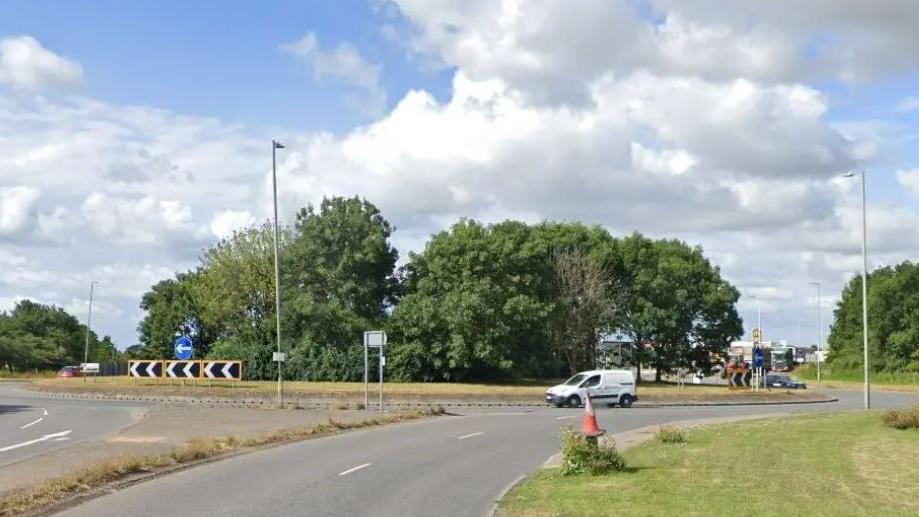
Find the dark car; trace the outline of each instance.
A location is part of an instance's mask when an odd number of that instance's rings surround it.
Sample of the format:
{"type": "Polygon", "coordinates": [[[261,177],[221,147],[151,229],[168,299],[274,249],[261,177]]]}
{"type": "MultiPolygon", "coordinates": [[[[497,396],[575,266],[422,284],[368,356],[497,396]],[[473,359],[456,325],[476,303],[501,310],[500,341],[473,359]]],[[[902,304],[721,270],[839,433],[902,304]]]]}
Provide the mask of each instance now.
{"type": "Polygon", "coordinates": [[[74,366],[65,366],[58,371],[57,376],[64,378],[78,377],[82,377],[82,372],[80,367],[74,366]]]}
{"type": "Polygon", "coordinates": [[[772,388],[799,389],[807,389],[806,383],[792,378],[786,374],[771,373],[766,375],[765,383],[767,387],[772,388]]]}

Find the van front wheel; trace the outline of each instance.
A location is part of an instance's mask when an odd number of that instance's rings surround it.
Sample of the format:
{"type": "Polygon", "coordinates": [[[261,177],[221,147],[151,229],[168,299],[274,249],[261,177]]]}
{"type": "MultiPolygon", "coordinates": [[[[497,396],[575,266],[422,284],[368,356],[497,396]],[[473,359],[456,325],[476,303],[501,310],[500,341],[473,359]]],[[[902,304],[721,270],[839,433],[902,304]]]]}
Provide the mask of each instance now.
{"type": "Polygon", "coordinates": [[[581,400],[579,396],[577,395],[572,395],[567,399],[567,403],[569,407],[580,407],[581,405],[581,400]]]}
{"type": "Polygon", "coordinates": [[[632,406],[633,400],[631,396],[627,395],[624,395],[620,398],[619,403],[620,407],[625,408],[629,408],[632,406]]]}

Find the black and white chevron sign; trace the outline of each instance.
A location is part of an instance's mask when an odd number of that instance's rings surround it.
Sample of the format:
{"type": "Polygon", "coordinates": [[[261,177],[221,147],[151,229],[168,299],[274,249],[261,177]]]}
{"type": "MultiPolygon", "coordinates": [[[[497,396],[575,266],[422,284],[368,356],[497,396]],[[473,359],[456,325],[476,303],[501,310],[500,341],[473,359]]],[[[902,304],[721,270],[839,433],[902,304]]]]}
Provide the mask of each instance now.
{"type": "Polygon", "coordinates": [[[171,360],[166,362],[166,366],[165,370],[167,378],[194,379],[200,378],[201,372],[201,361],[189,361],[171,360]]]}
{"type": "Polygon", "coordinates": [[[131,377],[150,378],[157,378],[163,376],[163,361],[155,360],[131,360],[129,363],[129,374],[131,377]]]}
{"type": "Polygon", "coordinates": [[[241,380],[242,369],[240,361],[227,361],[219,360],[209,361],[207,360],[203,362],[203,373],[201,377],[205,379],[226,380],[241,380]]]}

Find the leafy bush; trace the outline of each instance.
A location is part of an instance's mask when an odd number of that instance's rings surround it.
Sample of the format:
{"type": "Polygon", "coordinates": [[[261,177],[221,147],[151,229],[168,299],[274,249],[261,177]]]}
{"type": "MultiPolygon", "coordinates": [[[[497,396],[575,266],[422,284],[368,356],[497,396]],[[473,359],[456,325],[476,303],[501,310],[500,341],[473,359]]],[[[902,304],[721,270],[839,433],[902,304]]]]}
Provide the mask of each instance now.
{"type": "Polygon", "coordinates": [[[686,435],[684,430],[680,427],[666,426],[661,426],[656,436],[657,440],[662,443],[677,444],[686,443],[686,435]]]}
{"type": "Polygon", "coordinates": [[[626,469],[626,462],[614,445],[602,445],[588,440],[569,426],[562,433],[562,450],[563,460],[562,471],[563,475],[577,475],[581,474],[600,475],[612,472],[619,472],[626,469]]]}
{"type": "Polygon", "coordinates": [[[883,417],[883,421],[887,426],[898,429],[919,429],[919,405],[909,409],[893,409],[886,412],[883,417]]]}

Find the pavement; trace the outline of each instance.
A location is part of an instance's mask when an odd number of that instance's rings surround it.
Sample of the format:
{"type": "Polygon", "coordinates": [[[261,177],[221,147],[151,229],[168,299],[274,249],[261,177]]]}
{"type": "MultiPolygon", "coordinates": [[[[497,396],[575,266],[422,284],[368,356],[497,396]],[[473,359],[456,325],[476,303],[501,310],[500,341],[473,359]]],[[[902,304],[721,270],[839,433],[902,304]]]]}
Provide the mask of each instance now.
{"type": "MultiPolygon", "coordinates": [[[[484,516],[508,486],[541,466],[557,450],[560,427],[579,424],[582,409],[531,408],[470,409],[462,415],[442,417],[379,428],[362,430],[275,447],[210,463],[128,487],[60,512],[67,516],[158,516],[169,514],[220,516],[241,515],[420,516],[484,516]]],[[[827,391],[839,401],[812,405],[729,406],[724,407],[598,408],[600,426],[615,434],[670,422],[859,409],[862,401],[859,391],[827,391]]],[[[900,407],[919,402],[919,394],[874,392],[873,408],[900,407]]]]}

